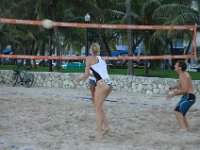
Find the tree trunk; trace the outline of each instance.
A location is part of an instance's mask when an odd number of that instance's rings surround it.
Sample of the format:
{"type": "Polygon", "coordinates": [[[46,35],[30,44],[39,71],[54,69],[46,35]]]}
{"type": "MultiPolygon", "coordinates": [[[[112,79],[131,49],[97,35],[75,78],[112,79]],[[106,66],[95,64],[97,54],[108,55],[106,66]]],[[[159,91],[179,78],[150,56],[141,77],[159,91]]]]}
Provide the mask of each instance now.
{"type": "Polygon", "coordinates": [[[187,48],[184,53],[184,55],[187,55],[189,52],[192,42],[192,38],[190,38],[190,40],[188,44],[187,48]]]}
{"type": "MultiPolygon", "coordinates": [[[[50,15],[52,20],[55,21],[56,17],[56,3],[57,5],[56,0],[51,0],[50,3],[50,15]]],[[[54,33],[54,29],[50,29],[49,33],[50,33],[49,48],[49,55],[52,56],[52,49],[54,33]]],[[[49,71],[52,72],[53,71],[52,64],[52,60],[49,60],[49,71]]]]}
{"type": "MultiPolygon", "coordinates": [[[[60,42],[61,36],[60,38],[61,35],[58,30],[56,26],[55,30],[56,34],[55,32],[56,44],[55,43],[56,47],[56,54],[57,56],[61,56],[61,43],[60,45],[61,40],[60,42]]],[[[59,71],[60,71],[61,67],[61,60],[56,60],[56,70],[59,71]]]]}
{"type": "Polygon", "coordinates": [[[105,34],[103,32],[105,31],[101,30],[100,36],[102,43],[103,48],[102,46],[103,50],[103,55],[107,56],[111,56],[111,51],[108,45],[108,44],[105,34]]]}
{"type": "MultiPolygon", "coordinates": [[[[53,41],[53,31],[52,28],[49,32],[50,35],[49,40],[49,56],[52,56],[52,49],[53,45],[52,47],[53,43],[52,45],[53,41]]],[[[49,60],[49,71],[52,72],[53,71],[52,64],[52,60],[49,60]]]]}
{"type": "MultiPolygon", "coordinates": [[[[169,40],[170,50],[171,55],[174,55],[173,51],[174,51],[173,47],[173,43],[174,42],[170,41],[169,40]]],[[[172,69],[174,69],[174,67],[176,60],[174,59],[172,59],[172,69]]]]}
{"type": "Polygon", "coordinates": [[[145,76],[149,76],[149,71],[150,61],[148,60],[143,61],[145,62],[144,65],[145,72],[145,76]]]}
{"type": "MultiPolygon", "coordinates": [[[[127,33],[128,45],[128,56],[133,56],[132,47],[132,31],[131,29],[127,29],[127,33]]],[[[126,0],[126,10],[127,20],[127,24],[131,25],[132,22],[131,17],[131,2],[130,0],[126,0]]],[[[127,74],[129,75],[133,75],[133,62],[132,60],[128,60],[128,70],[127,74]]]]}

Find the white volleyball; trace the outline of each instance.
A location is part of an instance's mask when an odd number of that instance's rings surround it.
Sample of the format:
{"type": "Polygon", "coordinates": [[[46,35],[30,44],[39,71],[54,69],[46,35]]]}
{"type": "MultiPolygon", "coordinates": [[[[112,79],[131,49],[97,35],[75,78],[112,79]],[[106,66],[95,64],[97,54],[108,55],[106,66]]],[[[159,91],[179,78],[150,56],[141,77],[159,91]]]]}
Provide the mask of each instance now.
{"type": "Polygon", "coordinates": [[[49,29],[53,27],[53,21],[48,19],[44,19],[42,22],[42,26],[47,29],[49,29]]]}

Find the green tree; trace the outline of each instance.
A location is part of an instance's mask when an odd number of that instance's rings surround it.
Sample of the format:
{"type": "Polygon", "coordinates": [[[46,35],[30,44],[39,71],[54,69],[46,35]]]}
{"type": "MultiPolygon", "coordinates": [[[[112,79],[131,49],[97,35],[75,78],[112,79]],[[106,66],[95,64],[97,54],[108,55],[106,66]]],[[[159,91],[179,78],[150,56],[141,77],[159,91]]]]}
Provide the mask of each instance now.
{"type": "MultiPolygon", "coordinates": [[[[127,43],[128,47],[128,55],[131,56],[133,55],[132,48],[132,31],[133,30],[129,29],[127,31],[127,35],[128,45],[127,43]]],[[[127,24],[131,25],[132,24],[131,15],[131,2],[130,0],[126,0],[126,12],[127,20],[127,24]]],[[[130,60],[128,62],[128,70],[127,74],[129,75],[133,75],[133,62],[134,61],[130,60]]]]}

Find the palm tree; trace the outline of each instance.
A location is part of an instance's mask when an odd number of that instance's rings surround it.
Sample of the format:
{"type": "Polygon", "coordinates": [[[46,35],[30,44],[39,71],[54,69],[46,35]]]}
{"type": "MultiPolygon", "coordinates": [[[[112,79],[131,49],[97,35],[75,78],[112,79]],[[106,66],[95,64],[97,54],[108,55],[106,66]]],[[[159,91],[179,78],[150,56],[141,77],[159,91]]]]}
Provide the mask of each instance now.
{"type": "MultiPolygon", "coordinates": [[[[131,22],[135,25],[151,25],[155,24],[155,20],[152,18],[152,14],[156,8],[157,8],[161,5],[160,2],[153,0],[151,0],[146,2],[144,1],[136,1],[132,2],[132,6],[131,4],[133,10],[131,11],[131,15],[133,22],[131,22]]],[[[132,46],[131,50],[133,55],[133,50],[135,50],[137,46],[142,42],[140,41],[144,41],[144,43],[146,46],[145,50],[142,51],[146,54],[144,55],[146,55],[150,53],[150,51],[146,51],[149,49],[147,41],[148,41],[147,39],[152,36],[152,31],[142,30],[140,30],[132,32],[132,46]]],[[[116,11],[115,13],[121,16],[122,20],[120,20],[124,23],[126,23],[126,21],[123,16],[124,16],[127,14],[119,11],[116,11]]],[[[131,67],[129,63],[128,68],[130,68],[131,67]]],[[[148,68],[147,65],[145,65],[146,67],[147,68],[148,68]]],[[[148,75],[148,72],[147,73],[148,75]]]]}
{"type": "MultiPolygon", "coordinates": [[[[39,0],[40,1],[32,0],[25,0],[15,1],[13,0],[11,3],[5,2],[4,5],[10,4],[11,8],[4,10],[4,11],[2,15],[4,17],[11,18],[9,17],[16,18],[34,20],[41,20],[45,18],[48,18],[53,20],[56,21],[56,15],[57,1],[53,0],[49,1],[39,0]]],[[[49,54],[51,57],[52,53],[52,49],[54,42],[53,44],[54,33],[54,29],[49,30],[45,30],[40,27],[41,28],[35,27],[31,27],[23,26],[23,28],[20,26],[16,26],[16,30],[20,30],[27,36],[23,36],[27,41],[28,42],[22,41],[21,44],[28,53],[27,49],[30,49],[29,54],[36,54],[36,52],[32,52],[32,51],[46,47],[45,45],[49,45],[49,54]],[[46,41],[46,44],[43,42],[40,41],[46,41]],[[27,45],[24,43],[28,43],[27,45]],[[49,38],[49,40],[46,39],[49,38]],[[40,46],[42,47],[37,47],[40,46]]],[[[50,60],[49,66],[49,71],[52,71],[52,60],[50,60]]],[[[10,30],[9,33],[13,32],[15,30],[10,30]]],[[[14,39],[16,39],[14,35],[14,39]]],[[[5,25],[8,26],[10,25],[5,25]]]]}
{"type": "MultiPolygon", "coordinates": [[[[33,42],[37,42],[37,33],[39,32],[38,27],[34,26],[35,27],[27,26],[14,25],[4,24],[2,28],[4,32],[7,32],[6,36],[11,40],[9,40],[4,41],[11,43],[12,47],[14,47],[16,53],[21,53],[32,54],[34,49],[32,49],[34,44],[33,43],[33,42]]],[[[2,6],[1,10],[3,10],[1,14],[1,17],[9,18],[28,19],[35,20],[35,18],[33,18],[37,15],[35,9],[37,7],[26,7],[29,6],[35,6],[35,1],[33,0],[24,0],[16,1],[18,0],[13,0],[11,1],[4,1],[3,5],[0,6],[2,6]]],[[[26,63],[30,65],[30,60],[26,63]]],[[[36,2],[36,6],[38,6],[37,4],[36,2]]]]}
{"type": "MultiPolygon", "coordinates": [[[[69,0],[57,1],[53,0],[49,1],[41,0],[13,0],[9,1],[3,0],[0,7],[1,17],[25,19],[37,20],[35,19],[41,20],[45,18],[49,18],[56,21],[69,22],[84,22],[83,16],[88,12],[91,14],[91,23],[99,23],[118,24],[127,22],[126,17],[125,0],[88,0],[84,1],[76,0],[69,0]]],[[[9,41],[11,41],[17,51],[19,52],[24,49],[29,49],[31,44],[32,46],[30,54],[35,54],[46,47],[50,42],[52,46],[48,46],[51,48],[56,46],[55,39],[59,39],[53,33],[58,32],[65,39],[64,44],[67,46],[73,47],[80,50],[85,42],[84,36],[85,32],[83,29],[59,28],[50,30],[46,30],[36,27],[23,26],[23,27],[7,24],[2,26],[2,30],[0,31],[1,41],[1,47],[9,41]],[[24,36],[20,38],[20,34],[24,36]]],[[[132,9],[131,14],[134,25],[152,25],[157,24],[164,25],[193,24],[199,20],[199,12],[198,12],[184,5],[190,5],[192,1],[184,0],[180,2],[177,0],[152,0],[148,1],[144,0],[136,0],[131,2],[132,9]]],[[[125,36],[125,32],[121,30],[99,29],[96,36],[105,50],[105,55],[110,55],[111,50],[115,45],[117,36],[120,34],[125,36]]],[[[147,37],[159,37],[158,32],[146,31],[135,31],[132,34],[133,39],[132,44],[134,50],[143,39],[147,49],[144,51],[147,55],[154,52],[150,48],[155,46],[153,46],[152,38],[147,37]]],[[[164,41],[163,46],[170,42],[169,38],[160,38],[159,41],[164,41]]],[[[50,56],[53,50],[49,49],[50,56]]],[[[199,1],[197,1],[198,5],[199,1]]]]}
{"type": "MultiPolygon", "coordinates": [[[[152,0],[148,1],[134,1],[132,4],[133,11],[132,12],[132,16],[133,24],[138,25],[176,25],[193,24],[199,20],[199,12],[198,12],[187,6],[190,6],[192,2],[187,0],[180,1],[172,0],[166,0],[161,1],[155,0],[152,0]]],[[[157,35],[157,37],[157,41],[163,41],[162,37],[158,35],[162,35],[157,31],[151,31],[145,30],[147,31],[134,31],[132,36],[133,38],[133,49],[135,49],[138,44],[142,41],[144,42],[145,47],[144,51],[145,55],[151,54],[158,54],[159,52],[157,51],[153,52],[153,47],[155,47],[156,43],[153,43],[155,35],[157,35]]],[[[125,13],[118,11],[114,11],[120,15],[125,15],[125,13]]],[[[164,46],[167,41],[169,41],[169,37],[164,40],[165,42],[163,46],[164,46]]],[[[145,71],[146,69],[146,74],[148,74],[148,69],[147,65],[145,71]]],[[[123,17],[122,16],[122,21],[124,21],[123,17]]],[[[172,34],[170,36],[172,39],[172,34]]],[[[189,35],[186,37],[190,37],[189,35]]]]}
{"type": "MultiPolygon", "coordinates": [[[[127,31],[128,47],[128,55],[131,56],[133,55],[132,48],[132,31],[133,30],[129,29],[127,31]]],[[[131,2],[130,0],[126,0],[126,8],[127,22],[130,26],[132,22],[131,17],[131,2]]],[[[128,62],[128,75],[133,75],[133,62],[134,61],[130,60],[128,62]]]]}
{"type": "MultiPolygon", "coordinates": [[[[169,4],[163,5],[156,10],[153,15],[154,19],[155,18],[163,24],[168,25],[192,25],[199,24],[200,22],[200,17],[199,12],[191,8],[191,0],[190,3],[185,3],[189,6],[187,6],[180,4],[169,4]]],[[[173,37],[178,37],[178,39],[186,39],[188,42],[189,40],[188,44],[185,54],[187,54],[191,45],[192,41],[193,38],[192,33],[187,31],[188,32],[184,32],[186,34],[182,34],[184,33],[182,32],[172,32],[177,34],[173,34],[169,32],[168,33],[164,41],[165,41],[165,44],[169,44],[171,48],[171,53],[173,50],[173,40],[172,42],[173,37]]],[[[155,33],[155,37],[161,36],[159,35],[161,34],[155,33]]],[[[174,64],[174,59],[173,62],[174,64]]]]}
{"type": "MultiPolygon", "coordinates": [[[[13,6],[8,10],[6,10],[4,14],[9,14],[13,17],[11,18],[30,19],[35,20],[35,18],[41,20],[45,18],[49,18],[56,21],[71,22],[83,22],[83,17],[88,11],[91,15],[92,19],[91,23],[110,23],[115,22],[116,18],[112,16],[112,12],[111,10],[115,8],[116,4],[114,0],[105,1],[99,0],[94,1],[90,0],[86,1],[73,0],[55,1],[51,0],[50,2],[42,0],[37,1],[35,0],[13,0],[13,6]],[[31,8],[30,11],[26,10],[27,8],[31,8]],[[49,10],[46,8],[52,8],[49,10]],[[35,5],[32,3],[36,3],[35,5]],[[15,9],[15,13],[13,13],[14,11],[15,9]]],[[[57,31],[62,34],[67,42],[65,43],[72,47],[77,47],[81,48],[85,40],[82,38],[84,34],[84,30],[80,29],[75,29],[71,30],[70,28],[58,28],[57,31]]],[[[116,31],[108,29],[102,29],[98,31],[98,41],[100,41],[102,46],[105,51],[105,55],[110,55],[110,48],[113,44],[115,38],[116,31]]],[[[50,30],[46,37],[51,37],[49,43],[51,43],[56,40],[52,40],[58,37],[54,35],[55,29],[50,30]]],[[[38,38],[34,30],[29,30],[33,36],[34,34],[33,42],[37,42],[38,38]]],[[[49,50],[50,56],[53,50],[49,50]]],[[[49,31],[41,31],[46,33],[49,31]]],[[[50,66],[50,70],[52,70],[51,65],[50,66]]],[[[27,30],[23,31],[27,33],[27,30]]],[[[7,15],[2,15],[5,17],[7,15]]],[[[44,40],[48,42],[45,38],[44,40]]],[[[51,48],[53,46],[48,46],[51,48]]],[[[33,45],[39,45],[35,44],[33,45]]]]}
{"type": "MultiPolygon", "coordinates": [[[[74,5],[75,10],[71,11],[75,14],[79,13],[79,16],[85,16],[86,13],[89,13],[91,17],[91,23],[95,23],[106,24],[106,23],[111,24],[116,23],[117,18],[113,14],[113,10],[115,10],[118,4],[119,3],[113,0],[97,0],[79,1],[78,2],[73,0],[73,1],[70,3],[74,5]]],[[[116,39],[116,30],[110,29],[96,29],[96,35],[94,36],[97,36],[99,41],[100,41],[103,48],[103,50],[105,50],[104,54],[106,55],[110,55],[111,51],[112,44],[114,40],[112,39],[116,39]]],[[[94,28],[89,31],[94,32],[94,28]]],[[[84,21],[82,20],[80,19],[80,21],[84,21]]]]}

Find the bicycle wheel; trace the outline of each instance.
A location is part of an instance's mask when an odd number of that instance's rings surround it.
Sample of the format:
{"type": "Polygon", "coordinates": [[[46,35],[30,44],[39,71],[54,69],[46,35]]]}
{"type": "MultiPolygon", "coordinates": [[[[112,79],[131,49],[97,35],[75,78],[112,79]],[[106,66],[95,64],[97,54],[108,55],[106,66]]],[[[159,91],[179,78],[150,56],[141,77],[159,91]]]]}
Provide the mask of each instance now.
{"type": "Polygon", "coordinates": [[[14,73],[10,78],[8,84],[11,86],[15,86],[18,80],[18,75],[14,73]]]}
{"type": "Polygon", "coordinates": [[[32,85],[34,81],[34,77],[33,74],[26,74],[24,81],[25,84],[23,85],[28,88],[32,85]]]}

